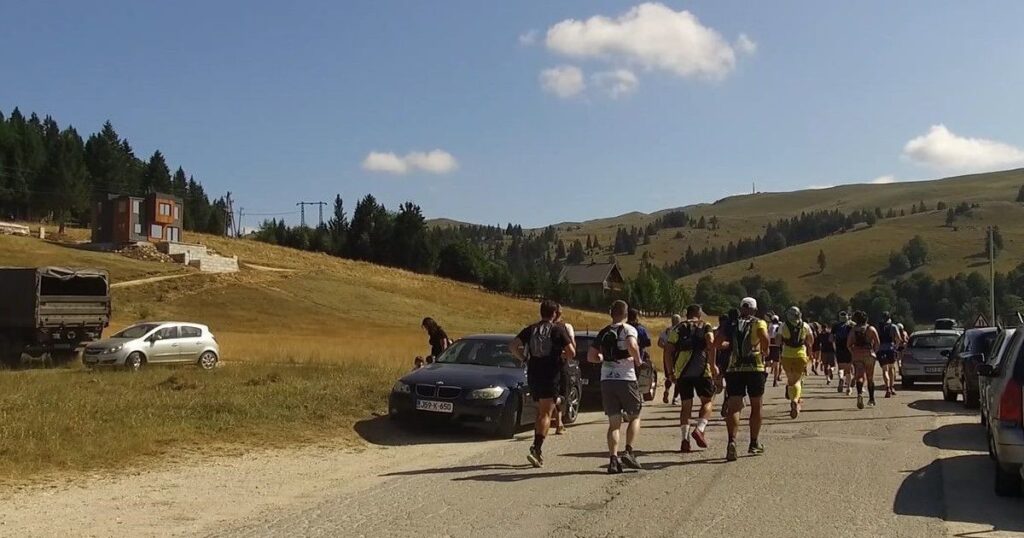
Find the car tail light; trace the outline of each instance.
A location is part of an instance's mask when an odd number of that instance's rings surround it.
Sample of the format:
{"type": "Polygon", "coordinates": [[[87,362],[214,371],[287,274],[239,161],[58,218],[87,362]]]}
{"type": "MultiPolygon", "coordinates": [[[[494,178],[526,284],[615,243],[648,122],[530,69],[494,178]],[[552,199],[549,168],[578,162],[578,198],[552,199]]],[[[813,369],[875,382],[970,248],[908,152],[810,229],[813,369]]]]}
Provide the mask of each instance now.
{"type": "Polygon", "coordinates": [[[999,421],[1024,425],[1024,392],[1021,383],[1014,379],[1010,379],[1007,384],[1001,396],[999,403],[999,421]]]}

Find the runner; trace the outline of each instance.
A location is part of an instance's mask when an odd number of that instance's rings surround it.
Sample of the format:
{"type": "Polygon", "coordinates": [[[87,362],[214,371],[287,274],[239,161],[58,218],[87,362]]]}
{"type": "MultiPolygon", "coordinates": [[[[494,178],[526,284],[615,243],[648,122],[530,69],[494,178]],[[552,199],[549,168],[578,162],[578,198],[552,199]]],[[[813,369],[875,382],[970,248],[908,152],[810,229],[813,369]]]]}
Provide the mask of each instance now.
{"type": "Polygon", "coordinates": [[[727,421],[728,441],[726,456],[727,461],[736,461],[738,457],[736,443],[744,395],[749,397],[751,410],[749,419],[750,435],[749,454],[763,454],[765,449],[758,439],[762,423],[762,402],[767,376],[765,372],[764,357],[769,349],[768,327],[765,321],[755,317],[757,310],[757,303],[755,299],[748,297],[742,300],[740,306],[740,316],[735,326],[731,327],[729,362],[725,376],[728,405],[727,421]]]}
{"type": "Polygon", "coordinates": [[[878,328],[878,336],[880,340],[877,357],[878,363],[882,369],[883,381],[886,389],[885,398],[891,398],[895,393],[894,385],[896,374],[896,362],[898,349],[902,344],[902,333],[898,326],[893,323],[890,313],[886,312],[882,314],[882,321],[878,328]]]}
{"type": "Polygon", "coordinates": [[[810,330],[811,338],[811,346],[806,348],[810,358],[811,369],[814,375],[818,375],[819,373],[821,344],[820,335],[821,335],[820,328],[817,322],[813,322],[808,325],[810,330]]]}
{"type": "Polygon", "coordinates": [[[836,352],[836,360],[840,374],[837,392],[844,393],[844,387],[847,395],[851,394],[851,388],[853,371],[852,364],[852,355],[848,345],[848,338],[852,325],[847,312],[843,311],[839,313],[839,322],[833,326],[831,338],[835,346],[836,352]]]}
{"type": "Polygon", "coordinates": [[[718,369],[718,374],[715,379],[716,389],[716,393],[723,393],[723,399],[721,407],[721,415],[723,418],[727,417],[728,405],[728,395],[724,388],[725,384],[724,375],[727,369],[730,360],[731,344],[736,325],[740,314],[736,308],[731,308],[726,315],[719,317],[719,325],[715,331],[716,355],[716,362],[718,369]]]}
{"type": "Polygon", "coordinates": [[[564,326],[555,322],[557,313],[560,308],[556,301],[546,300],[540,304],[540,321],[525,328],[515,337],[509,346],[510,352],[518,359],[527,363],[527,382],[533,399],[537,404],[534,442],[526,459],[536,468],[543,467],[542,447],[550,427],[551,418],[554,412],[558,395],[563,363],[575,356],[575,344],[564,326]]]}
{"type": "Polygon", "coordinates": [[[770,346],[766,362],[771,374],[773,378],[773,387],[777,387],[781,378],[782,370],[780,365],[780,361],[782,349],[778,339],[781,327],[778,315],[770,314],[770,323],[768,327],[770,346]]]}
{"type": "Polygon", "coordinates": [[[785,313],[786,320],[781,329],[778,340],[782,348],[781,364],[787,376],[786,396],[790,401],[790,418],[797,418],[802,406],[802,380],[810,357],[809,352],[815,342],[812,327],[803,321],[801,312],[797,306],[791,306],[785,313]]]}
{"type": "MultiPolygon", "coordinates": [[[[566,405],[569,403],[564,400],[568,395],[568,384],[571,379],[567,370],[568,365],[568,361],[563,361],[559,389],[559,395],[556,399],[556,404],[553,410],[552,426],[555,428],[555,435],[563,435],[566,430],[563,420],[563,415],[566,410],[566,405]]],[[[575,333],[572,325],[564,321],[562,309],[559,304],[554,321],[554,322],[563,326],[569,337],[571,342],[575,342],[575,333]]]]}
{"type": "MultiPolygon", "coordinates": [[[[909,334],[902,323],[898,323],[897,326],[900,332],[901,338],[901,344],[897,347],[896,370],[898,372],[902,372],[902,359],[907,345],[909,345],[909,334]]],[[[895,386],[895,380],[893,380],[893,386],[895,386]]]]}
{"type": "Polygon", "coordinates": [[[856,311],[853,315],[853,321],[854,325],[850,331],[847,340],[847,346],[851,351],[857,387],[857,409],[864,409],[863,391],[865,383],[867,384],[869,397],[868,405],[875,406],[874,389],[874,370],[876,359],[875,353],[879,346],[879,337],[875,328],[869,325],[866,313],[862,311],[856,311]]]}
{"type": "Polygon", "coordinates": [[[686,311],[686,320],[680,323],[669,337],[669,341],[665,348],[665,363],[674,363],[674,369],[666,372],[666,376],[672,377],[680,391],[682,399],[680,414],[680,424],[682,436],[680,452],[686,453],[691,451],[691,436],[699,448],[708,448],[704,432],[712,412],[712,399],[715,393],[715,385],[713,379],[718,376],[718,369],[715,361],[714,334],[711,326],[702,320],[702,311],[700,305],[690,305],[686,311]],[[700,399],[701,405],[698,423],[691,432],[689,426],[694,394],[700,399]]]}
{"type": "Polygon", "coordinates": [[[640,414],[642,407],[642,397],[639,390],[636,372],[642,363],[636,329],[627,323],[628,305],[619,299],[613,303],[610,312],[612,323],[601,330],[588,351],[588,362],[602,364],[601,373],[602,405],[609,422],[607,437],[610,461],[607,469],[609,474],[622,473],[622,465],[636,469],[641,469],[633,451],[633,444],[640,429],[640,414]],[[620,459],[618,450],[623,413],[628,421],[625,452],[620,459]]]}
{"type": "Polygon", "coordinates": [[[821,358],[826,378],[826,385],[831,385],[834,375],[834,370],[836,363],[836,354],[835,343],[832,337],[832,329],[823,323],[821,327],[822,332],[820,336],[821,340],[821,358]]]}
{"type": "MultiPolygon", "coordinates": [[[[673,314],[670,319],[670,326],[663,331],[659,336],[657,344],[663,351],[668,343],[668,337],[682,320],[681,316],[677,314],[673,314]]],[[[673,383],[669,375],[665,375],[665,389],[663,393],[663,403],[668,405],[670,392],[672,390],[672,400],[671,404],[676,406],[679,395],[679,391],[677,387],[673,392],[672,389],[673,383]]],[[[663,372],[669,372],[673,370],[674,365],[667,362],[663,363],[663,372]]]]}

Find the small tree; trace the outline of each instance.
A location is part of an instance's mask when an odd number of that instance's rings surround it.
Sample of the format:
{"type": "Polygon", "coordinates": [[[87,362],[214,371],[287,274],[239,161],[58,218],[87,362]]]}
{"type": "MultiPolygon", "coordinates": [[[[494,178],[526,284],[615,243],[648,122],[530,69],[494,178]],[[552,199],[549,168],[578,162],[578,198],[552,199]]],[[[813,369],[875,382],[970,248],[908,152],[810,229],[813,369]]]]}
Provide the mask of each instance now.
{"type": "Polygon", "coordinates": [[[1018,193],[1016,200],[1018,202],[1024,202],[1024,185],[1022,185],[1019,190],[1018,193]]]}
{"type": "Polygon", "coordinates": [[[895,275],[906,273],[911,269],[911,262],[905,254],[900,252],[891,252],[889,258],[889,272],[895,275]]]}
{"type": "Polygon", "coordinates": [[[955,209],[949,208],[946,215],[945,224],[948,227],[952,227],[955,222],[956,216],[955,209]]]}
{"type": "Polygon", "coordinates": [[[826,256],[823,250],[820,250],[817,259],[817,263],[819,268],[819,272],[823,272],[826,268],[827,262],[826,256]]]}
{"type": "Polygon", "coordinates": [[[927,263],[928,255],[928,248],[926,243],[921,236],[914,236],[903,249],[903,253],[910,263],[912,269],[923,265],[927,263]]]}

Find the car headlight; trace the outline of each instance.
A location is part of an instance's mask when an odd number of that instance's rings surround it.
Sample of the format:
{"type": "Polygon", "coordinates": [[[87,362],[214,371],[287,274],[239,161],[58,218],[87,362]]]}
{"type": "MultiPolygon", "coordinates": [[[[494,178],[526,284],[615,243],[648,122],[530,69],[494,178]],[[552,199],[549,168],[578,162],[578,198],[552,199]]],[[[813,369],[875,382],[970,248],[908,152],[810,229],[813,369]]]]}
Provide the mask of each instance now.
{"type": "Polygon", "coordinates": [[[399,381],[394,384],[391,392],[398,393],[402,393],[407,394],[411,392],[410,385],[400,381],[399,381]]]}
{"type": "Polygon", "coordinates": [[[110,354],[115,353],[123,349],[123,345],[117,345],[106,349],[105,353],[110,354]]]}
{"type": "Polygon", "coordinates": [[[477,389],[470,392],[466,398],[477,400],[492,400],[501,397],[505,389],[501,387],[487,387],[489,388],[477,389]]]}

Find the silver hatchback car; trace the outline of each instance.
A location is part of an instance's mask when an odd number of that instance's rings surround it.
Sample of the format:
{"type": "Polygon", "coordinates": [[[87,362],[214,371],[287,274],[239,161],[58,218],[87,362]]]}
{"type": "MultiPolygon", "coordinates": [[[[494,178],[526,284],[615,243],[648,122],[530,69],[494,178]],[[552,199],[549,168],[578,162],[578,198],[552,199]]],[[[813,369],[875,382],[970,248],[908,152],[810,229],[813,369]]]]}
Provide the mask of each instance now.
{"type": "Polygon", "coordinates": [[[133,370],[137,370],[148,364],[194,363],[207,371],[216,367],[220,356],[219,345],[207,326],[193,323],[169,322],[142,322],[128,327],[108,338],[90,343],[83,352],[83,363],[88,367],[105,366],[118,366],[133,370]]]}

